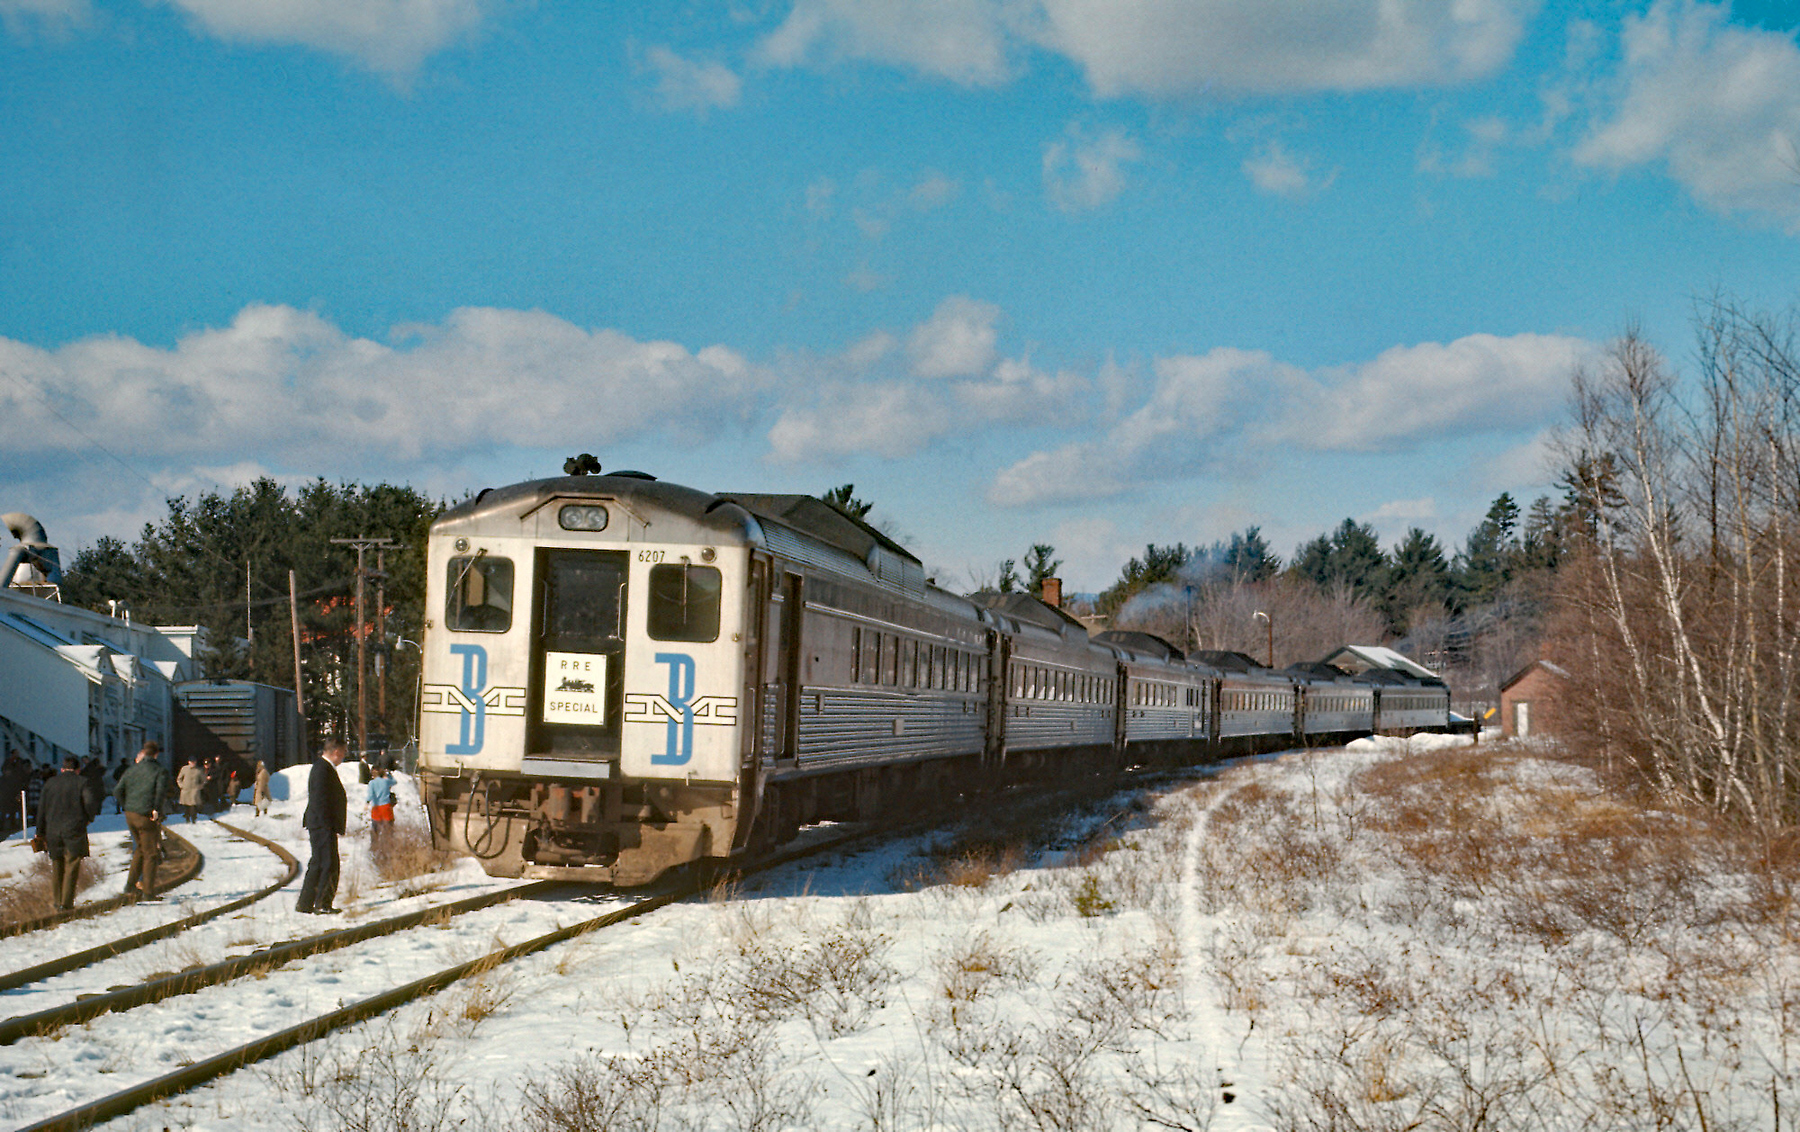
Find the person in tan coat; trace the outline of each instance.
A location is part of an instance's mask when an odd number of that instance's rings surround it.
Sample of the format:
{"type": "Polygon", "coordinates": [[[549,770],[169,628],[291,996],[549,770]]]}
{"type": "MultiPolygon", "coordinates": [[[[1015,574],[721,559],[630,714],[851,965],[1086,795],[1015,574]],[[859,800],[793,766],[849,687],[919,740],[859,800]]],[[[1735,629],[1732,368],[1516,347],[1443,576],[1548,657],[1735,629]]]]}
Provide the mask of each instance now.
{"type": "Polygon", "coordinates": [[[185,814],[187,823],[192,824],[196,819],[198,810],[203,801],[207,777],[197,759],[191,759],[181,768],[176,777],[176,785],[179,792],[179,802],[185,814]]]}
{"type": "Polygon", "coordinates": [[[253,800],[256,816],[263,816],[271,806],[270,783],[270,774],[263,760],[258,760],[255,770],[253,800]]]}

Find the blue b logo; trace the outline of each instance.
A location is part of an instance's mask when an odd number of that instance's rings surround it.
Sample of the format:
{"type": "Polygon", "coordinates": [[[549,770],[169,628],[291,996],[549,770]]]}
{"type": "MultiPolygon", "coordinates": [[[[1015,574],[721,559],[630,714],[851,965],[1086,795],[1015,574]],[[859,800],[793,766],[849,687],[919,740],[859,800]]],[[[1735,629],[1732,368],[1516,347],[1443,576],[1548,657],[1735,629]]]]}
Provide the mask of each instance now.
{"type": "Polygon", "coordinates": [[[668,704],[673,713],[679,713],[679,719],[673,714],[668,715],[666,726],[667,741],[664,753],[652,756],[651,763],[663,765],[678,765],[687,763],[692,755],[694,720],[692,701],[694,691],[696,666],[694,660],[686,654],[668,653],[656,653],[655,663],[669,665],[668,704]]]}
{"type": "Polygon", "coordinates": [[[468,644],[452,644],[449,652],[463,658],[461,686],[456,691],[460,693],[460,742],[446,745],[445,752],[451,755],[470,755],[479,753],[483,747],[486,706],[483,699],[486,681],[487,656],[483,646],[468,644]]]}

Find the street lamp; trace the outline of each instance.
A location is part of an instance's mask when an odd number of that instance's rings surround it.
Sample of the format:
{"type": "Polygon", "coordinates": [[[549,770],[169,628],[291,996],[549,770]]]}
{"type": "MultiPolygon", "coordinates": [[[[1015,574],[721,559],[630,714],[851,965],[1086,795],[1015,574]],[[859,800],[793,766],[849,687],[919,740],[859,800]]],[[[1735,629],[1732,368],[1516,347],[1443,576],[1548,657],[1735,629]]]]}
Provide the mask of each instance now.
{"type": "MultiPolygon", "coordinates": [[[[422,647],[419,643],[399,636],[391,637],[395,647],[410,646],[420,653],[419,671],[415,684],[415,698],[414,707],[408,721],[409,733],[408,747],[412,749],[412,757],[416,767],[419,717],[422,694],[423,664],[422,647]]],[[[413,773],[415,767],[402,767],[409,773],[413,773]]],[[[403,755],[403,765],[406,760],[403,755]]]]}
{"type": "Polygon", "coordinates": [[[1260,619],[1267,623],[1268,631],[1268,657],[1267,666],[1272,669],[1274,656],[1273,647],[1273,623],[1272,618],[1268,613],[1259,610],[1252,615],[1256,619],[1260,619]]]}

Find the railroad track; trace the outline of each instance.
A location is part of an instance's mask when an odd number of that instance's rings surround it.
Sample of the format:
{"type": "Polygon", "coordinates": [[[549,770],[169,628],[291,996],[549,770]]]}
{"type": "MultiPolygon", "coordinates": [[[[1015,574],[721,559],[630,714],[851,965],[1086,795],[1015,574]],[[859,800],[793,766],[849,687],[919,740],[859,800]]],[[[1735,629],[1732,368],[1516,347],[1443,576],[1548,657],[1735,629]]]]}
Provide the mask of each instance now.
{"type": "Polygon", "coordinates": [[[237,837],[265,846],[281,860],[286,868],[282,878],[260,890],[210,909],[81,951],[16,971],[0,975],[0,992],[12,990],[77,970],[178,934],[271,896],[299,876],[299,863],[292,853],[275,842],[222,822],[215,823],[237,837]]]}
{"type": "MultiPolygon", "coordinates": [[[[85,1104],[22,1128],[18,1132],[82,1129],[119,1116],[441,990],[461,980],[569,940],[623,922],[710,890],[719,878],[712,870],[696,870],[651,896],[451,966],[85,1104]]],[[[275,967],[287,961],[434,921],[460,905],[490,905],[556,889],[592,889],[559,881],[544,881],[355,928],[343,929],[168,977],[142,987],[122,989],[34,1015],[0,1022],[0,1044],[9,1044],[34,1033],[49,1033],[113,1010],[126,1009],[275,967]],[[154,987],[153,997],[137,997],[154,987]]],[[[887,828],[854,828],[728,871],[736,875],[750,875],[841,848],[862,839],[904,831],[887,828]]]]}
{"type": "MultiPolygon", "coordinates": [[[[178,852],[172,853],[165,851],[152,886],[152,895],[160,895],[188,882],[199,874],[204,864],[204,857],[194,845],[170,829],[163,827],[164,842],[174,842],[178,852]]],[[[81,904],[74,908],[27,920],[0,923],[0,939],[47,929],[72,921],[97,916],[125,906],[131,902],[127,895],[121,895],[81,904]]]]}
{"type": "MultiPolygon", "coordinates": [[[[937,814],[925,819],[891,825],[842,827],[804,844],[723,871],[695,870],[645,898],[442,969],[275,1032],[23,1127],[20,1132],[80,1129],[115,1118],[401,1006],[504,964],[708,891],[724,876],[749,876],[876,837],[902,836],[942,825],[945,815],[937,814]]],[[[290,961],[527,896],[592,888],[558,881],[542,881],[366,925],[329,932],[90,998],[0,1023],[0,1045],[139,1006],[268,971],[290,961]]],[[[1109,789],[1130,785],[1140,775],[1128,774],[1110,784],[1109,789]]],[[[1066,792],[1083,793],[1092,786],[1066,792]]]]}

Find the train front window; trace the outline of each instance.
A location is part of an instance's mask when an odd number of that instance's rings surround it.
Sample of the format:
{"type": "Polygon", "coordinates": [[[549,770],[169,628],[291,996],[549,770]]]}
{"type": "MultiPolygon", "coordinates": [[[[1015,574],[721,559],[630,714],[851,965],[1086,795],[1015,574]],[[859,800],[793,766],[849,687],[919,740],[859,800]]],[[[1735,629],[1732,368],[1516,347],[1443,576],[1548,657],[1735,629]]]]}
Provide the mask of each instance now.
{"type": "Polygon", "coordinates": [[[510,629],[512,620],[514,567],[510,559],[489,556],[482,553],[472,556],[460,556],[450,559],[447,570],[446,628],[455,631],[503,633],[510,629]]]}
{"type": "Polygon", "coordinates": [[[683,563],[652,566],[649,577],[648,633],[652,639],[666,641],[711,642],[719,636],[722,583],[720,571],[716,568],[683,563]]]}

